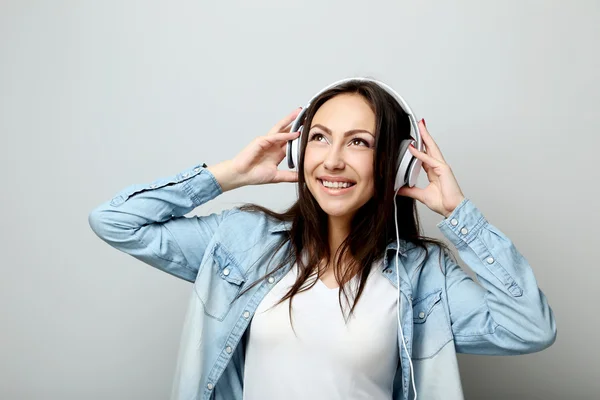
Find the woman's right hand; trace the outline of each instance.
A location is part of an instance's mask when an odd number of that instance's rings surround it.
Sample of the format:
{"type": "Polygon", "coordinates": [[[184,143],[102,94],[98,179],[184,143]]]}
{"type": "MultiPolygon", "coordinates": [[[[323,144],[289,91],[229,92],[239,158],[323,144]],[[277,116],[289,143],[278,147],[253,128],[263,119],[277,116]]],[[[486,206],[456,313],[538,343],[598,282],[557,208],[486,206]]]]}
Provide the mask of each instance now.
{"type": "Polygon", "coordinates": [[[297,171],[278,170],[278,166],[285,157],[287,142],[298,137],[299,132],[290,132],[292,123],[302,109],[298,108],[282,119],[270,129],[266,135],[257,137],[238,154],[233,159],[207,168],[212,172],[224,191],[247,185],[254,185],[283,182],[297,182],[297,171]]]}
{"type": "Polygon", "coordinates": [[[291,124],[302,109],[298,108],[275,124],[265,136],[260,136],[256,138],[237,155],[232,161],[232,167],[236,173],[243,177],[246,185],[254,185],[283,182],[297,182],[297,172],[293,171],[278,170],[278,166],[285,157],[287,142],[298,137],[298,132],[290,132],[291,124]]]}

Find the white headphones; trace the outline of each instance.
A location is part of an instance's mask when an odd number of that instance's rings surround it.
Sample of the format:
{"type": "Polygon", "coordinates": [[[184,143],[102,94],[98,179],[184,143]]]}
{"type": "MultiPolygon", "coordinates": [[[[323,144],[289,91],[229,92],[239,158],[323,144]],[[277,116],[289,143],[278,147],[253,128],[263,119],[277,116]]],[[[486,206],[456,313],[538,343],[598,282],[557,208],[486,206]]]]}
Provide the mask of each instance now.
{"type": "Polygon", "coordinates": [[[394,190],[396,191],[407,184],[410,188],[416,185],[418,176],[421,169],[422,162],[411,154],[408,147],[412,143],[419,151],[423,151],[423,142],[418,127],[417,119],[408,104],[399,94],[386,84],[380,81],[369,78],[361,77],[354,77],[340,80],[324,88],[314,95],[292,123],[291,132],[299,131],[300,135],[296,139],[289,141],[286,150],[286,155],[288,167],[293,170],[297,169],[299,163],[300,153],[300,142],[302,137],[304,117],[308,109],[314,100],[323,92],[331,88],[346,82],[353,81],[359,81],[372,82],[377,84],[393,97],[408,115],[411,127],[411,136],[415,139],[408,139],[402,140],[400,147],[399,158],[400,162],[395,179],[394,190]]]}

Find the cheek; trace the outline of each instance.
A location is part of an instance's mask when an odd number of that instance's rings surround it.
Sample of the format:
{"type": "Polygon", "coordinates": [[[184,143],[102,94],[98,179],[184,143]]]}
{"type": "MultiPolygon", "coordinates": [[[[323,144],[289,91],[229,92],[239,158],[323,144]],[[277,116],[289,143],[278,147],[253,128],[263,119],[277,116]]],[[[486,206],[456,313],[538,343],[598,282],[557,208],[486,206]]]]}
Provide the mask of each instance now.
{"type": "Polygon", "coordinates": [[[373,161],[373,155],[366,155],[360,159],[360,165],[357,165],[357,168],[360,168],[360,172],[361,178],[365,181],[369,181],[367,182],[373,181],[374,170],[373,161]]]}
{"type": "Polygon", "coordinates": [[[311,171],[315,168],[318,163],[318,157],[316,157],[315,151],[311,151],[307,149],[305,150],[304,161],[304,170],[305,176],[306,176],[311,173],[311,171]]]}

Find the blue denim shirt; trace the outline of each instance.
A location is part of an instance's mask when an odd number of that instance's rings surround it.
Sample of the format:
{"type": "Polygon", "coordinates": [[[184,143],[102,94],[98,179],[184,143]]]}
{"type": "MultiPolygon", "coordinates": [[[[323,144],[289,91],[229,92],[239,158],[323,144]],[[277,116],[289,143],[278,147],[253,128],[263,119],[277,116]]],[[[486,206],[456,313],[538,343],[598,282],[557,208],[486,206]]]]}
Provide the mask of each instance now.
{"type": "MultiPolygon", "coordinates": [[[[171,399],[197,399],[242,400],[245,349],[243,336],[260,301],[290,268],[290,264],[233,301],[241,290],[273,269],[290,249],[289,241],[274,255],[274,249],[289,228],[289,224],[276,221],[260,213],[243,212],[236,208],[202,216],[185,216],[195,208],[215,198],[223,192],[215,178],[203,165],[197,165],[177,174],[148,183],[129,186],[90,212],[89,221],[92,230],[109,245],[163,271],[193,283],[193,289],[184,324],[171,399]]],[[[408,399],[414,396],[408,357],[412,360],[418,397],[426,399],[463,399],[456,353],[499,355],[515,355],[539,351],[551,345],[556,337],[555,319],[545,296],[539,288],[530,265],[507,236],[489,222],[469,199],[465,199],[451,214],[436,226],[455,247],[460,257],[477,275],[478,283],[473,280],[444,252],[434,245],[429,248],[430,254],[420,269],[424,251],[405,241],[400,241],[397,258],[396,241],[387,246],[379,272],[397,288],[396,274],[399,274],[401,326],[406,342],[406,351],[399,334],[397,343],[400,357],[395,379],[393,399],[408,399]]]]}

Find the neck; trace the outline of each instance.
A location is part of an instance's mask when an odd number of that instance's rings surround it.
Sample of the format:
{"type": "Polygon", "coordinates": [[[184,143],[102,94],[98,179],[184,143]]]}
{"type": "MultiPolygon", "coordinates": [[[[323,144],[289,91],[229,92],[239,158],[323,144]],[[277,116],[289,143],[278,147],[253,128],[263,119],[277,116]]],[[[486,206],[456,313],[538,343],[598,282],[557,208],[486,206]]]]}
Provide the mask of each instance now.
{"type": "Polygon", "coordinates": [[[339,248],[344,240],[346,239],[350,232],[350,219],[341,217],[333,217],[329,216],[328,221],[328,236],[330,251],[330,253],[333,257],[339,248]]]}

